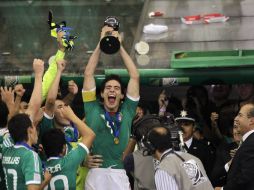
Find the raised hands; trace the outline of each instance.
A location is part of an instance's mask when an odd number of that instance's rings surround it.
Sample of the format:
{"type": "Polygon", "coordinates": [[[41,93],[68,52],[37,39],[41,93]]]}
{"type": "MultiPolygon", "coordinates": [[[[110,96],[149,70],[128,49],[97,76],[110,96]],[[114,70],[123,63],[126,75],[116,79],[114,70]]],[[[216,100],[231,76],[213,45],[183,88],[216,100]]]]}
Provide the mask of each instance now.
{"type": "Polygon", "coordinates": [[[1,98],[3,102],[5,102],[8,108],[9,108],[9,105],[14,104],[14,91],[10,86],[9,88],[5,86],[6,87],[0,87],[1,94],[1,98]]]}
{"type": "Polygon", "coordinates": [[[39,76],[42,77],[44,72],[44,61],[40,59],[34,59],[33,62],[33,68],[35,75],[35,76],[39,76]]]}
{"type": "Polygon", "coordinates": [[[73,94],[71,95],[76,95],[78,92],[78,87],[76,83],[72,80],[71,80],[69,81],[68,82],[68,89],[69,93],[73,94]]]}
{"type": "Polygon", "coordinates": [[[60,72],[64,72],[63,71],[65,68],[66,64],[66,60],[62,59],[58,60],[57,61],[57,67],[60,72]]]}
{"type": "Polygon", "coordinates": [[[0,87],[1,94],[1,98],[4,103],[5,101],[5,103],[7,107],[9,112],[8,119],[9,119],[15,114],[15,110],[14,95],[14,91],[10,86],[9,88],[5,87],[0,87]]]}
{"type": "Polygon", "coordinates": [[[76,117],[75,113],[73,111],[70,106],[64,106],[60,109],[60,113],[62,117],[70,121],[71,121],[75,118],[73,117],[76,117]]]}
{"type": "Polygon", "coordinates": [[[166,106],[167,108],[169,101],[168,103],[168,99],[165,91],[164,89],[160,94],[158,98],[158,102],[159,106],[160,109],[164,107],[166,110],[166,106]]]}

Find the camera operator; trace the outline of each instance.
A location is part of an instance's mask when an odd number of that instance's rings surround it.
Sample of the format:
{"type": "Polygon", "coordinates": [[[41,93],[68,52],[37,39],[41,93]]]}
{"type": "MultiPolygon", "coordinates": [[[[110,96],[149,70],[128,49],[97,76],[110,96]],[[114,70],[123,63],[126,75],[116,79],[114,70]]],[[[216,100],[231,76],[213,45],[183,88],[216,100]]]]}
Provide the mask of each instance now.
{"type": "Polygon", "coordinates": [[[157,190],[176,190],[180,189],[189,190],[201,190],[205,189],[208,190],[213,189],[211,184],[208,178],[201,162],[199,159],[187,153],[181,152],[177,152],[172,149],[171,133],[169,128],[163,127],[155,127],[149,132],[145,141],[144,142],[145,150],[148,155],[153,155],[153,157],[160,161],[155,173],[155,182],[157,190]]]}

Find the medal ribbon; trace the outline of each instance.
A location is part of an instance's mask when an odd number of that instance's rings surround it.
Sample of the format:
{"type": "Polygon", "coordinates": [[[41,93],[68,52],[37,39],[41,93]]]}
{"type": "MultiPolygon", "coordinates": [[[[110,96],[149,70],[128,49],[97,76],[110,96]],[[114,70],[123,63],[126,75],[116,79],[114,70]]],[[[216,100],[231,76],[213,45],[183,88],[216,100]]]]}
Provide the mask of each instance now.
{"type": "Polygon", "coordinates": [[[113,136],[117,138],[119,138],[120,132],[120,113],[118,112],[116,112],[116,119],[114,122],[113,120],[109,113],[110,112],[105,111],[105,117],[106,121],[108,121],[110,126],[113,131],[113,136]]]}
{"type": "Polygon", "coordinates": [[[78,140],[78,134],[79,136],[77,128],[73,122],[70,122],[71,126],[73,129],[74,137],[72,138],[68,136],[65,135],[65,138],[68,143],[71,142],[77,142],[78,140]]]}

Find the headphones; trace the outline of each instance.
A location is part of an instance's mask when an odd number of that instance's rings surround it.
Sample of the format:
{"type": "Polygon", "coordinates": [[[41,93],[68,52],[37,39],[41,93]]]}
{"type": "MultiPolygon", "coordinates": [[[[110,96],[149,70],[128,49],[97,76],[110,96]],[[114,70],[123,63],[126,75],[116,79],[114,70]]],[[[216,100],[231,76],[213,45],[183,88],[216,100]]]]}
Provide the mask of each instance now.
{"type": "MultiPolygon", "coordinates": [[[[159,123],[157,124],[161,124],[161,119],[160,117],[156,115],[150,114],[151,115],[146,115],[144,116],[140,119],[134,123],[132,124],[131,131],[131,135],[135,137],[139,136],[141,139],[142,141],[143,136],[148,134],[138,134],[138,132],[137,132],[140,127],[146,127],[141,125],[144,124],[142,123],[149,121],[147,120],[151,120],[152,121],[148,124],[151,125],[151,122],[154,121],[156,121],[156,123],[154,122],[154,127],[150,127],[151,129],[155,127],[157,122],[159,123]]],[[[135,122],[135,117],[134,120],[135,122]]],[[[138,140],[140,140],[139,138],[138,140]]]]}
{"type": "MultiPolygon", "coordinates": [[[[147,135],[147,137],[143,136],[142,139],[142,146],[144,147],[143,150],[143,156],[147,156],[155,154],[155,152],[158,148],[162,148],[164,147],[160,147],[160,142],[159,142],[155,144],[154,144],[150,141],[151,139],[151,134],[153,130],[150,130],[147,135]]],[[[167,143],[171,144],[171,147],[173,147],[172,143],[171,132],[170,134],[170,129],[167,127],[162,126],[162,128],[166,129],[167,131],[167,137],[166,142],[163,142],[163,144],[167,143]]]]}
{"type": "Polygon", "coordinates": [[[143,136],[141,142],[141,143],[143,147],[143,156],[150,156],[154,154],[155,154],[156,149],[154,145],[150,142],[148,138],[149,138],[149,134],[147,137],[143,136]]]}

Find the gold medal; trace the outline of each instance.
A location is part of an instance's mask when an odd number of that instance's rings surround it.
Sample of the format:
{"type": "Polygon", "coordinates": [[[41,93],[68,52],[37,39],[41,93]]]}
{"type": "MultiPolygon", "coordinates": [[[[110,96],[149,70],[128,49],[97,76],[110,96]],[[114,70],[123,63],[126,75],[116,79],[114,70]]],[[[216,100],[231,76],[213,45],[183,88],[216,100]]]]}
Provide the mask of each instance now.
{"type": "Polygon", "coordinates": [[[114,142],[115,144],[119,144],[119,138],[118,137],[114,137],[114,142]]]}

